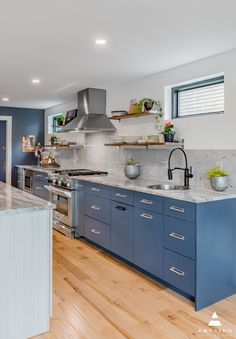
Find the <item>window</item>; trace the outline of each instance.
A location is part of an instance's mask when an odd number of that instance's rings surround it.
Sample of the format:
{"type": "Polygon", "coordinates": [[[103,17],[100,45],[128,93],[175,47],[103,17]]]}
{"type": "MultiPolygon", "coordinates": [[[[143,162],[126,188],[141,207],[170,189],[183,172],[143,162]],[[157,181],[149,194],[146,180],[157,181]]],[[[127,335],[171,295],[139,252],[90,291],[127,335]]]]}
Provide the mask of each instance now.
{"type": "Polygon", "coordinates": [[[185,117],[185,116],[205,114],[220,113],[224,113],[224,76],[220,76],[205,80],[189,83],[188,84],[172,88],[172,118],[185,117]]]}

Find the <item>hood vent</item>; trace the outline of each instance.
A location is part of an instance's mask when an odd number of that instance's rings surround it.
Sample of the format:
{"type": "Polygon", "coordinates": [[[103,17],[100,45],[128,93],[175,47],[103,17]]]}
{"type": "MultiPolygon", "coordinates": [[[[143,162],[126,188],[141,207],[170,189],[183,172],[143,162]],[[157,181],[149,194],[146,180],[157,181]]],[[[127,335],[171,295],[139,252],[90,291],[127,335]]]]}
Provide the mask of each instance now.
{"type": "Polygon", "coordinates": [[[113,132],[117,130],[106,115],[106,91],[103,89],[99,89],[89,88],[82,91],[78,92],[78,109],[77,116],[71,121],[62,128],[61,132],[82,132],[86,133],[99,132],[113,132]]]}

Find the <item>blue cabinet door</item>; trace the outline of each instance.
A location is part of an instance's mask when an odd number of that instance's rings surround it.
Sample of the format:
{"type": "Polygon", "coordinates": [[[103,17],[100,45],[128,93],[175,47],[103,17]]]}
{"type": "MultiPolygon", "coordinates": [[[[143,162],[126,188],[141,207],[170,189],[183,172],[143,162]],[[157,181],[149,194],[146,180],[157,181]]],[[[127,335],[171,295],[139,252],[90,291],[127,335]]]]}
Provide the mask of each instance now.
{"type": "Polygon", "coordinates": [[[75,236],[84,236],[85,231],[84,226],[84,202],[85,194],[83,189],[82,188],[75,191],[75,204],[74,208],[75,214],[75,236]]]}
{"type": "Polygon", "coordinates": [[[6,177],[5,168],[4,168],[6,164],[6,121],[0,121],[0,181],[4,182],[6,181],[6,177]]]}
{"type": "Polygon", "coordinates": [[[115,202],[111,201],[111,251],[129,261],[133,263],[133,239],[134,219],[133,210],[134,210],[133,206],[127,205],[119,202],[115,202]]]}
{"type": "Polygon", "coordinates": [[[163,274],[163,215],[159,214],[149,211],[137,208],[135,208],[134,240],[134,263],[138,266],[150,273],[161,278],[162,278],[163,274]]]}

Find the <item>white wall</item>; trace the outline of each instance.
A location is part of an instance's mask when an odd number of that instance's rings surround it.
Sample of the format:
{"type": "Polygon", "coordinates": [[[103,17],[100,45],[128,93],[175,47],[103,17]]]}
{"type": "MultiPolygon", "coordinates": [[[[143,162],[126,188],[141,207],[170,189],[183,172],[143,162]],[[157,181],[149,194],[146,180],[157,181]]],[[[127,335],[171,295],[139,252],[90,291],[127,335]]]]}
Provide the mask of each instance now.
{"type": "MultiPolygon", "coordinates": [[[[132,98],[152,97],[161,100],[164,107],[164,98],[165,86],[169,86],[173,84],[224,72],[225,77],[225,114],[217,115],[200,116],[177,119],[173,120],[177,130],[177,136],[185,139],[185,149],[236,149],[236,143],[235,129],[236,123],[236,69],[235,65],[236,55],[236,49],[228,52],[156,74],[145,77],[134,82],[130,82],[122,85],[107,89],[107,112],[118,109],[128,109],[130,100],[132,98]]],[[[118,133],[122,135],[146,135],[156,133],[154,126],[154,117],[145,117],[136,119],[129,119],[114,123],[118,129],[118,133]]],[[[47,119],[48,115],[67,111],[77,107],[76,99],[68,103],[47,109],[45,113],[46,142],[48,140],[47,129],[47,119]]],[[[75,133],[68,133],[59,136],[68,140],[75,140],[81,138],[81,134],[75,133]]]]}
{"type": "MultiPolygon", "coordinates": [[[[108,90],[108,96],[107,111],[118,109],[128,109],[130,98],[135,98],[152,97],[161,100],[164,106],[164,87],[197,78],[204,77],[213,74],[224,72],[225,76],[225,113],[221,115],[211,115],[199,117],[200,116],[177,119],[173,120],[180,137],[185,139],[185,147],[188,149],[236,149],[236,143],[235,129],[236,123],[236,69],[235,65],[236,57],[236,49],[235,50],[225,53],[166,71],[146,77],[142,79],[115,87],[108,90]]],[[[116,123],[120,134],[132,133],[134,135],[150,134],[154,131],[153,124],[153,118],[144,118],[124,120],[120,123],[116,123]]]]}

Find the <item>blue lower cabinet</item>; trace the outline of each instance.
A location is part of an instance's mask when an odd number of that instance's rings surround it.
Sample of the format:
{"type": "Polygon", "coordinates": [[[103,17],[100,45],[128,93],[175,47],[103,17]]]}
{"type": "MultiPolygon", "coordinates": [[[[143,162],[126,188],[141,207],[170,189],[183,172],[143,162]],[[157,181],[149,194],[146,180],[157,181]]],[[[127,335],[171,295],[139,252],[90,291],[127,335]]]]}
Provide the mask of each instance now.
{"type": "Polygon", "coordinates": [[[133,253],[134,231],[134,210],[133,206],[128,205],[117,202],[111,201],[111,251],[129,261],[133,263],[133,253]]]}
{"type": "Polygon", "coordinates": [[[75,212],[75,236],[84,236],[84,198],[85,194],[83,189],[81,188],[76,190],[75,193],[75,204],[74,208],[75,212]]]}
{"type": "Polygon", "coordinates": [[[163,274],[163,215],[159,214],[149,211],[141,209],[135,208],[134,236],[134,264],[154,275],[162,278],[163,274]]]}
{"type": "Polygon", "coordinates": [[[171,250],[188,257],[195,259],[196,245],[196,228],[195,224],[187,221],[175,218],[164,216],[164,247],[171,250]]]}
{"type": "Polygon", "coordinates": [[[195,296],[195,261],[191,259],[166,249],[164,251],[164,280],[169,283],[175,287],[192,296],[195,296]]]}
{"type": "Polygon", "coordinates": [[[44,199],[45,200],[49,200],[49,191],[44,187],[45,183],[43,181],[39,180],[34,180],[33,183],[33,194],[40,198],[44,199]]]}
{"type": "Polygon", "coordinates": [[[84,207],[85,211],[85,215],[105,223],[110,224],[110,200],[96,196],[97,195],[85,193],[85,203],[84,207]]]}
{"type": "Polygon", "coordinates": [[[178,200],[177,199],[165,198],[164,201],[164,214],[170,216],[188,221],[193,222],[195,222],[196,206],[196,204],[189,202],[178,200]]]}
{"type": "Polygon", "coordinates": [[[84,225],[84,234],[86,238],[103,247],[107,249],[110,249],[110,225],[103,223],[91,218],[85,216],[84,225]]]}

